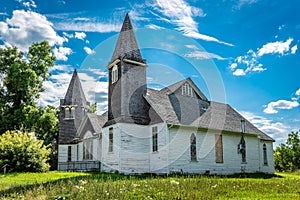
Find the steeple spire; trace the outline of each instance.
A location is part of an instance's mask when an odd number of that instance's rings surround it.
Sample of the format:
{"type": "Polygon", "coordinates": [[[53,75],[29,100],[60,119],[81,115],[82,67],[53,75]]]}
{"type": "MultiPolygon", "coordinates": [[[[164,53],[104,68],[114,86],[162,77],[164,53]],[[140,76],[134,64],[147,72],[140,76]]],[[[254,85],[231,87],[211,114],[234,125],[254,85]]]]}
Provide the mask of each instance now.
{"type": "Polygon", "coordinates": [[[82,88],[81,82],[78,76],[77,71],[76,69],[75,69],[72,76],[67,92],[65,96],[65,99],[70,105],[75,104],[75,101],[82,101],[83,106],[85,106],[87,105],[87,101],[82,88]]]}
{"type": "Polygon", "coordinates": [[[139,49],[137,41],[135,37],[130,19],[128,13],[127,13],[124,20],[119,37],[112,57],[111,62],[113,62],[117,59],[127,59],[138,62],[145,63],[145,62],[142,57],[139,49]]]}
{"type": "Polygon", "coordinates": [[[65,98],[60,100],[60,117],[59,140],[59,144],[70,144],[75,137],[78,129],[86,112],[89,112],[89,107],[90,103],[86,99],[76,69],[75,69],[72,76],[65,98]]]}

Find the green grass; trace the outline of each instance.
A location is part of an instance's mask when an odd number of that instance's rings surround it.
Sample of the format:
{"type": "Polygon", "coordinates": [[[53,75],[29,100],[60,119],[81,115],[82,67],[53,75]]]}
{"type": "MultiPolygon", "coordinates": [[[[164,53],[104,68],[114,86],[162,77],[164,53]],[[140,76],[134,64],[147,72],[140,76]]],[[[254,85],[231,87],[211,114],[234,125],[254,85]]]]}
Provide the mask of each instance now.
{"type": "Polygon", "coordinates": [[[0,199],[83,199],[87,200],[92,199],[300,199],[300,174],[289,174],[281,173],[276,176],[268,176],[260,174],[238,175],[225,177],[211,176],[171,176],[167,177],[146,175],[140,176],[127,176],[115,174],[95,173],[70,173],[51,172],[47,173],[19,173],[4,175],[0,175],[0,199]]]}

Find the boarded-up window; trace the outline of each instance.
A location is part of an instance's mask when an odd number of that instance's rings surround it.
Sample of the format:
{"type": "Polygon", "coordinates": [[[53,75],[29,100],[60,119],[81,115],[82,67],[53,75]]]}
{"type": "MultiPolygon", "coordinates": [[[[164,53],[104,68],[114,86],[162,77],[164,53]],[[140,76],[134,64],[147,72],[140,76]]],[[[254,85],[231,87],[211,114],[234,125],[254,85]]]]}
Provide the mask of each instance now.
{"type": "Polygon", "coordinates": [[[263,155],[264,165],[268,165],[267,154],[267,149],[266,144],[263,144],[263,155]]]}
{"type": "Polygon", "coordinates": [[[159,151],[158,150],[158,131],[157,127],[152,127],[152,148],[153,152],[159,151]]]}
{"type": "Polygon", "coordinates": [[[113,152],[113,128],[109,128],[109,146],[108,150],[109,152],[113,152]]]}
{"type": "Polygon", "coordinates": [[[216,159],[216,163],[223,163],[223,150],[222,135],[216,134],[215,137],[215,143],[216,159]]]}
{"type": "Polygon", "coordinates": [[[93,158],[93,141],[91,140],[86,140],[88,141],[84,141],[83,144],[83,159],[86,160],[92,160],[93,158]]]}
{"type": "Polygon", "coordinates": [[[72,155],[72,146],[68,146],[68,161],[71,161],[72,155]]]}
{"type": "Polygon", "coordinates": [[[190,149],[191,157],[191,161],[195,161],[197,160],[197,156],[196,143],[196,138],[194,132],[191,136],[190,141],[190,149]]]}

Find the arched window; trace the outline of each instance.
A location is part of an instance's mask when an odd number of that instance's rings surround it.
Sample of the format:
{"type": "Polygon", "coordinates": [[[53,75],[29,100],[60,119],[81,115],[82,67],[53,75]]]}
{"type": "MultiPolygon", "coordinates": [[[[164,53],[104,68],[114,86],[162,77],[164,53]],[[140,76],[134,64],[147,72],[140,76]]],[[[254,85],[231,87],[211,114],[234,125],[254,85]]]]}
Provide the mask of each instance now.
{"type": "Polygon", "coordinates": [[[115,83],[118,79],[118,69],[117,65],[114,65],[112,69],[112,74],[111,75],[112,79],[112,83],[115,83]]]}
{"type": "Polygon", "coordinates": [[[266,144],[263,144],[263,155],[264,165],[268,165],[267,154],[267,149],[266,144]]]}
{"type": "Polygon", "coordinates": [[[64,111],[65,113],[64,119],[75,119],[75,107],[73,106],[68,106],[64,107],[64,111]]]}
{"type": "Polygon", "coordinates": [[[91,140],[87,140],[83,142],[83,159],[86,160],[92,160],[93,158],[93,141],[91,140]]]}
{"type": "Polygon", "coordinates": [[[242,162],[245,163],[246,161],[246,144],[243,134],[240,141],[240,143],[238,145],[238,153],[242,154],[242,162]]]}
{"type": "Polygon", "coordinates": [[[196,142],[196,138],[194,133],[193,133],[190,138],[190,149],[191,157],[191,161],[196,161],[197,159],[197,155],[196,142]]]}

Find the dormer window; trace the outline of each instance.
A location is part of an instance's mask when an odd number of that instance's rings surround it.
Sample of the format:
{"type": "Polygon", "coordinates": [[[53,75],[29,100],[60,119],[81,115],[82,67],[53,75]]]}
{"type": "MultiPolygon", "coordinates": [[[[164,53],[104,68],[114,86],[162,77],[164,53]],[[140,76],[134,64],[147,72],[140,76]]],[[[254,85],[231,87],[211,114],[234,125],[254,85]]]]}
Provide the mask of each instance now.
{"type": "Polygon", "coordinates": [[[193,90],[191,86],[187,83],[186,83],[182,85],[182,95],[184,96],[188,96],[193,97],[193,90]]]}
{"type": "Polygon", "coordinates": [[[117,65],[114,65],[112,69],[112,74],[111,75],[112,79],[112,83],[115,83],[118,79],[118,69],[117,65]]]}

